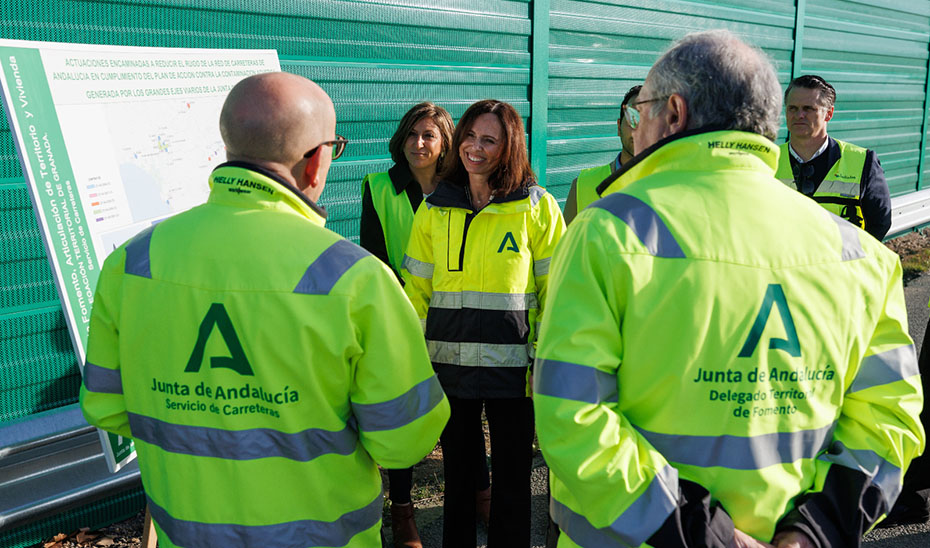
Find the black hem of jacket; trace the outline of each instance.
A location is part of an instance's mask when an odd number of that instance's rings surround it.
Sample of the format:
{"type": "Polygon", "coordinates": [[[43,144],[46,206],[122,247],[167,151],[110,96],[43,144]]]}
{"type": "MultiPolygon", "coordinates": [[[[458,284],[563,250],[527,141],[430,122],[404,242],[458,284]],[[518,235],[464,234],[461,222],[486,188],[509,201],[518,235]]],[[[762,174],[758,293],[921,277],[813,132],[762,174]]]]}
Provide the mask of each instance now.
{"type": "Polygon", "coordinates": [[[277,174],[259,165],[242,161],[228,161],[215,167],[214,170],[226,167],[236,167],[256,172],[273,180],[286,188],[302,201],[310,207],[325,220],[327,216],[327,211],[304,194],[292,184],[277,174]]]}
{"type": "Polygon", "coordinates": [[[527,366],[505,367],[483,366],[465,366],[433,362],[433,367],[444,393],[448,396],[463,399],[492,399],[526,397],[527,366]]]}
{"type": "Polygon", "coordinates": [[[729,548],[734,537],[734,525],[732,519],[719,502],[712,501],[709,491],[697,483],[679,478],[679,489],[678,506],[662,525],[646,542],[651,546],[666,548],[686,548],[695,547],[718,548],[729,548]]]}

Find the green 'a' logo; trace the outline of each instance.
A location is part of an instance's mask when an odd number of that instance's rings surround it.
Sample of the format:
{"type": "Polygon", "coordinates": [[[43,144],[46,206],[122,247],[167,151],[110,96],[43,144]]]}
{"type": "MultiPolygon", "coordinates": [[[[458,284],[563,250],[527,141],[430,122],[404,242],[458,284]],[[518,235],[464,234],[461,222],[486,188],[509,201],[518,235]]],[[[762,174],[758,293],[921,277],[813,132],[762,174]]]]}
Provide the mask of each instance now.
{"type": "Polygon", "coordinates": [[[231,320],[223,304],[219,303],[213,303],[200,325],[197,340],[184,372],[199,372],[203,361],[207,342],[216,325],[229,351],[230,356],[214,356],[210,358],[210,368],[228,368],[237,372],[241,375],[254,376],[254,373],[247,358],[231,320]]]}
{"type": "Polygon", "coordinates": [[[498,249],[498,253],[501,253],[505,248],[510,251],[519,252],[520,251],[518,247],[512,232],[507,232],[504,237],[498,249]]]}
{"type": "Polygon", "coordinates": [[[800,345],[795,326],[786,299],[784,292],[780,284],[769,284],[760,309],[748,336],[737,357],[751,357],[759,343],[774,304],[776,305],[787,337],[786,339],[770,338],[769,348],[784,351],[793,357],[801,357],[800,345]]]}

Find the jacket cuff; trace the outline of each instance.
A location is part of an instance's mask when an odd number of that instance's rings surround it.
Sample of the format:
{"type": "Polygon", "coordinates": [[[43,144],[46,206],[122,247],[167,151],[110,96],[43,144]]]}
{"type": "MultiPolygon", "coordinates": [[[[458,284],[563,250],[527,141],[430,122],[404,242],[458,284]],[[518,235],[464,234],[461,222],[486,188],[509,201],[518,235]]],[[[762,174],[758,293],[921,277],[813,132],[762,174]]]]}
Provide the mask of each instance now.
{"type": "Polygon", "coordinates": [[[818,548],[856,548],[860,546],[862,536],[888,509],[880,490],[867,475],[859,471],[837,465],[833,465],[827,475],[822,491],[803,495],[797,499],[795,508],[779,521],[776,527],[776,534],[786,529],[797,529],[806,534],[818,548]]]}
{"type": "Polygon", "coordinates": [[[666,519],[661,528],[652,535],[647,542],[650,546],[661,546],[665,548],[686,548],[697,546],[712,548],[728,548],[734,536],[734,525],[730,516],[718,502],[712,502],[710,493],[699,484],[686,480],[679,479],[679,504],[673,513],[666,519]]]}

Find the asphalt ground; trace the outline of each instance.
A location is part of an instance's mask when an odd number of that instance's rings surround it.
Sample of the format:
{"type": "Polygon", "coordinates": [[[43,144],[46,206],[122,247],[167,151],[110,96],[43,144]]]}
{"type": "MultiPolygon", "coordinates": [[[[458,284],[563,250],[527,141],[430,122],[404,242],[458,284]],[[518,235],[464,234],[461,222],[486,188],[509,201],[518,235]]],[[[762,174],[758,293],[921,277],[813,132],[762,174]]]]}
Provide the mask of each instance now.
{"type": "MultiPolygon", "coordinates": [[[[930,522],[920,525],[912,525],[874,530],[866,535],[863,545],[869,548],[930,548],[930,522]]],[[[915,342],[915,348],[919,349],[923,341],[924,332],[930,313],[928,306],[930,299],[930,274],[925,274],[907,283],[905,287],[909,331],[915,342]]],[[[532,475],[532,505],[533,511],[531,541],[533,548],[544,548],[547,523],[548,496],[546,483],[548,470],[541,457],[537,454],[532,475]]],[[[442,546],[442,503],[441,496],[428,501],[416,503],[416,518],[424,548],[438,548],[442,546]]],[[[478,529],[478,547],[485,548],[487,540],[486,529],[479,524],[478,529]]],[[[390,529],[388,525],[385,529],[390,544],[390,529]]]]}

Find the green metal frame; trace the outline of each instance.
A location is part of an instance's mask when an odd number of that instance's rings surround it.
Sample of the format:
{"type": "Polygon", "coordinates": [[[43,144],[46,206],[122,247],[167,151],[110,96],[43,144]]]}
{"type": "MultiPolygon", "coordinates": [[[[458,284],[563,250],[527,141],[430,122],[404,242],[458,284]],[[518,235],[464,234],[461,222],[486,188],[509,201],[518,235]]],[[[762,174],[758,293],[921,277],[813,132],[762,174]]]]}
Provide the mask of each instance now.
{"type": "Polygon", "coordinates": [[[796,78],[802,75],[803,41],[804,37],[804,22],[806,10],[806,0],[796,0],[795,28],[794,37],[794,48],[792,56],[792,79],[796,78]]]}
{"type": "Polygon", "coordinates": [[[547,142],[549,73],[548,66],[549,62],[550,0],[532,0],[531,76],[530,99],[531,104],[530,135],[530,158],[532,167],[539,178],[539,183],[544,187],[546,183],[547,157],[547,142]]]}
{"type": "MultiPolygon", "coordinates": [[[[917,170],[917,175],[916,190],[920,190],[922,185],[924,168],[926,156],[928,122],[930,111],[930,99],[930,70],[930,54],[928,54],[927,72],[924,91],[923,120],[921,125],[919,150],[917,170]]],[[[930,42],[928,42],[928,53],[930,53],[930,42]]]]}

